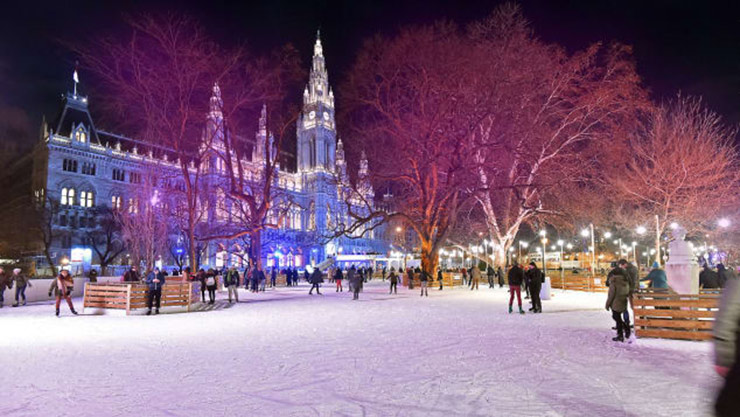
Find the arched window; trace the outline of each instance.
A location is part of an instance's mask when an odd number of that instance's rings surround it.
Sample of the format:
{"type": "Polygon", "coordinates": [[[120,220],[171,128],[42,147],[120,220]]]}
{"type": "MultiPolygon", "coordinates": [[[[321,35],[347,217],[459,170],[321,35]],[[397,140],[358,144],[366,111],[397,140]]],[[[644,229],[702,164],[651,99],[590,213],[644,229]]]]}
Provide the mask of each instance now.
{"type": "Polygon", "coordinates": [[[93,207],[94,203],[94,192],[92,191],[81,191],[80,196],[80,206],[88,208],[93,207]]]}
{"type": "Polygon", "coordinates": [[[120,210],[121,206],[121,200],[122,200],[120,195],[113,195],[111,198],[111,208],[114,210],[120,210]]]}
{"type": "Polygon", "coordinates": [[[313,201],[312,201],[309,206],[309,210],[308,226],[308,230],[316,230],[316,220],[315,205],[313,201]]]}
{"type": "Polygon", "coordinates": [[[75,140],[80,143],[85,143],[87,142],[87,138],[86,131],[81,127],[76,130],[75,135],[75,140]]]}
{"type": "Polygon", "coordinates": [[[68,188],[64,187],[62,189],[60,203],[63,206],[70,206],[74,205],[75,199],[75,190],[72,188],[68,188]]]}

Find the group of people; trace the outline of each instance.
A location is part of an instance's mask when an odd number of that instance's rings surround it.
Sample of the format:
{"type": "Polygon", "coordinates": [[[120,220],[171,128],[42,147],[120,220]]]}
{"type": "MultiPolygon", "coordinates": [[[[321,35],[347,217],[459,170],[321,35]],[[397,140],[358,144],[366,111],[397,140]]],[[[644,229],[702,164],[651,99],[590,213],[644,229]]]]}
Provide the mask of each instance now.
{"type": "Polygon", "coordinates": [[[712,268],[706,263],[705,263],[702,270],[699,275],[699,283],[701,288],[708,289],[717,289],[726,287],[729,279],[732,273],[731,269],[726,268],[724,264],[720,263],[716,265],[716,270],[712,268]]]}
{"type": "Polygon", "coordinates": [[[540,293],[545,279],[544,275],[534,262],[530,262],[526,267],[522,267],[521,265],[514,263],[508,271],[508,280],[510,296],[509,299],[509,313],[513,313],[513,300],[516,295],[520,315],[525,313],[522,306],[521,290],[523,285],[528,295],[526,298],[531,298],[532,307],[528,310],[534,313],[542,313],[542,307],[540,293]]]}
{"type": "Polygon", "coordinates": [[[22,273],[22,268],[14,268],[11,274],[7,274],[1,266],[0,269],[0,308],[2,308],[4,304],[4,293],[6,289],[11,290],[15,285],[15,301],[12,307],[17,307],[21,305],[26,306],[26,299],[25,292],[26,288],[32,286],[27,276],[22,273]]]}

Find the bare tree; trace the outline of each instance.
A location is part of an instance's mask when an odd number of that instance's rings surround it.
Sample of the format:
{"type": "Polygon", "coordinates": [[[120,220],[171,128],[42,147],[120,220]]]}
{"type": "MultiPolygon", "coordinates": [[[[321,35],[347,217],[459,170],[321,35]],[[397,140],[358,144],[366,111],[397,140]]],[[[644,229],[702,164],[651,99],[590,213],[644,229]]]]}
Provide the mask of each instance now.
{"type": "Polygon", "coordinates": [[[122,237],[135,265],[139,266],[143,262],[147,270],[153,268],[155,261],[161,256],[165,255],[169,235],[168,220],[163,205],[163,200],[157,187],[158,179],[153,170],[142,176],[142,183],[128,196],[128,200],[123,208],[114,212],[116,222],[120,223],[122,237]]]}
{"type": "Polygon", "coordinates": [[[124,252],[125,248],[123,244],[121,233],[121,226],[113,209],[104,205],[93,207],[91,214],[95,220],[95,226],[87,229],[86,234],[92,247],[98,258],[101,270],[101,275],[105,275],[108,265],[124,252]]]}
{"type": "Polygon", "coordinates": [[[628,49],[622,46],[602,47],[597,44],[571,55],[555,45],[549,45],[537,39],[516,5],[506,4],[496,9],[490,18],[472,24],[469,29],[470,47],[477,59],[473,60],[477,70],[477,101],[488,110],[481,113],[475,135],[475,152],[469,164],[477,171],[479,192],[475,195],[481,208],[489,239],[494,242],[496,264],[502,264],[522,225],[548,221],[561,221],[575,201],[583,201],[580,196],[589,193],[592,172],[599,170],[603,144],[618,142],[625,122],[634,116],[634,110],[645,101],[628,49]]]}
{"type": "Polygon", "coordinates": [[[618,221],[622,226],[634,230],[637,225],[645,226],[650,233],[654,231],[656,259],[661,259],[661,239],[672,222],[676,222],[691,233],[703,235],[717,228],[717,219],[736,210],[740,188],[739,158],[734,143],[736,131],[722,123],[720,116],[704,107],[699,98],[679,97],[649,112],[636,132],[630,136],[626,152],[619,156],[619,161],[611,163],[608,180],[613,190],[611,195],[618,221]]]}
{"type": "Polygon", "coordinates": [[[84,66],[91,70],[102,86],[103,105],[111,108],[108,114],[117,115],[121,129],[165,149],[177,165],[180,175],[184,220],[183,231],[187,238],[191,269],[196,269],[197,229],[202,215],[200,198],[201,160],[209,99],[214,84],[238,62],[239,53],[225,51],[206,36],[203,29],[190,18],[177,15],[158,17],[142,15],[127,19],[129,34],[126,38],[99,38],[83,44],[73,44],[72,48],[79,53],[84,66]]]}
{"type": "Polygon", "coordinates": [[[347,98],[345,117],[356,141],[351,143],[355,156],[361,153],[359,143],[373,143],[365,149],[369,166],[361,166],[352,192],[345,195],[350,218],[348,232],[378,220],[400,219],[408,227],[414,230],[419,237],[423,271],[434,275],[438,260],[437,253],[457,219],[459,210],[471,197],[470,164],[473,111],[472,92],[472,64],[458,29],[451,25],[439,24],[431,26],[406,29],[394,38],[377,37],[366,43],[350,72],[349,80],[343,90],[347,98]],[[384,211],[371,204],[374,196],[366,191],[369,185],[390,189],[394,196],[394,203],[384,211]]]}

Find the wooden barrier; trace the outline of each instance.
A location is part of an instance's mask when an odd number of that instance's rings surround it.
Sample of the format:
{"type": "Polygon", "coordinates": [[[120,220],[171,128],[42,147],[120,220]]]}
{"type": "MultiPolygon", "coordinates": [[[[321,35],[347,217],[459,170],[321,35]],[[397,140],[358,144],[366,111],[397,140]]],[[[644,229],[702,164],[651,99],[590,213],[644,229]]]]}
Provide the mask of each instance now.
{"type": "Polygon", "coordinates": [[[567,274],[562,277],[558,275],[550,275],[551,288],[556,289],[574,290],[578,291],[597,292],[607,292],[608,288],[606,285],[606,278],[601,276],[592,277],[589,275],[575,275],[567,274]]]}
{"type": "Polygon", "coordinates": [[[719,294],[696,294],[690,295],[673,293],[667,290],[648,290],[636,293],[633,299],[633,303],[635,318],[635,329],[637,337],[695,340],[708,340],[712,338],[712,328],[719,303],[719,294]]]}
{"type": "MultiPolygon", "coordinates": [[[[462,286],[462,281],[461,274],[457,272],[443,272],[443,287],[447,287],[462,286]]],[[[439,282],[435,275],[434,279],[428,281],[428,287],[431,288],[435,287],[439,287],[439,282]]],[[[419,278],[419,274],[414,274],[414,288],[420,288],[421,282],[419,278]]],[[[404,286],[408,287],[408,277],[405,273],[402,278],[404,286]]],[[[484,284],[484,279],[481,279],[480,285],[484,284]]],[[[487,284],[487,280],[485,283],[487,284]]]]}
{"type": "MultiPolygon", "coordinates": [[[[140,283],[86,283],[83,301],[83,307],[125,310],[128,316],[132,310],[146,308],[147,304],[148,285],[140,283]]],[[[177,282],[166,282],[162,288],[160,307],[185,306],[190,312],[190,305],[200,299],[193,291],[197,286],[190,282],[175,281],[177,282]]]]}

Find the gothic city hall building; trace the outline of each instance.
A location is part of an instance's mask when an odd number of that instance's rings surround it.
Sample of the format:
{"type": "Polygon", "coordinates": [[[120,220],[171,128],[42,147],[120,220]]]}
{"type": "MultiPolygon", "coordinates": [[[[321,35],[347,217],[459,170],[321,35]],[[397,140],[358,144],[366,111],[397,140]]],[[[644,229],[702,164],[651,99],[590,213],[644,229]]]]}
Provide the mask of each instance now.
{"type": "MultiPolygon", "coordinates": [[[[147,205],[155,205],[167,213],[167,239],[158,244],[168,246],[157,259],[157,264],[165,266],[188,265],[186,241],[178,227],[177,208],[183,198],[184,178],[180,164],[170,149],[103,130],[97,126],[90,114],[88,98],[78,94],[66,93],[57,117],[43,122],[40,140],[30,154],[20,158],[3,183],[21,194],[31,194],[28,199],[16,198],[15,210],[23,210],[24,201],[53,201],[55,208],[49,217],[47,233],[39,233],[50,238],[50,258],[56,265],[74,263],[96,265],[98,255],[93,246],[91,231],[102,227],[98,214],[103,206],[119,212],[134,214],[145,211],[147,205]],[[154,175],[157,179],[154,184],[147,181],[154,175]]],[[[338,225],[350,223],[346,186],[349,180],[342,141],[337,136],[334,94],[330,86],[321,41],[317,36],[308,82],[303,93],[303,105],[296,125],[295,167],[278,165],[273,184],[273,210],[265,221],[272,226],[263,230],[261,240],[263,265],[301,268],[322,263],[329,258],[345,266],[349,263],[370,263],[387,255],[390,246],[383,237],[383,227],[361,229],[349,236],[334,233],[338,225]]],[[[199,240],[198,264],[204,267],[246,266],[250,241],[247,236],[227,239],[240,227],[236,200],[227,197],[229,177],[223,157],[217,156],[223,148],[225,135],[219,86],[214,84],[204,136],[210,136],[197,168],[204,191],[199,199],[200,211],[198,217],[200,235],[212,237],[199,240]]],[[[275,157],[263,107],[253,146],[238,162],[243,168],[243,181],[258,183],[265,171],[265,158],[275,157]]],[[[368,178],[368,165],[363,153],[354,190],[362,195],[365,206],[355,208],[359,212],[370,210],[366,202],[374,200],[374,192],[368,178]]],[[[113,265],[130,263],[125,249],[113,265]]],[[[37,250],[35,255],[40,265],[45,259],[37,250]]],[[[12,202],[6,202],[6,210],[12,206],[12,202]]]]}

